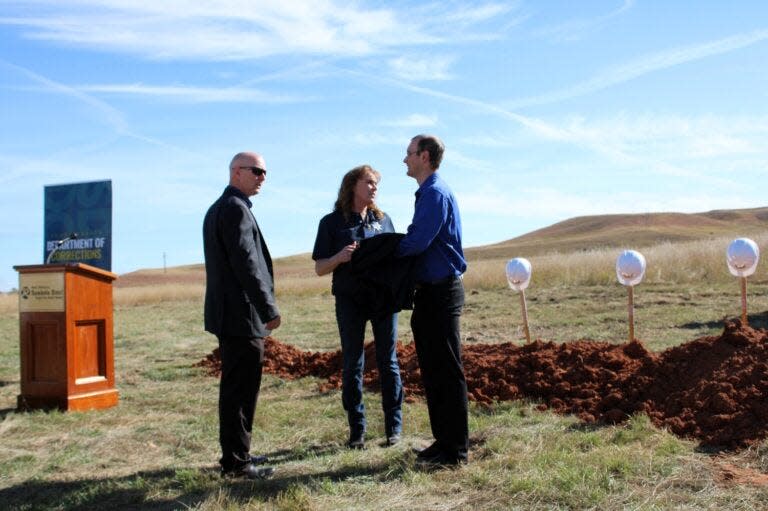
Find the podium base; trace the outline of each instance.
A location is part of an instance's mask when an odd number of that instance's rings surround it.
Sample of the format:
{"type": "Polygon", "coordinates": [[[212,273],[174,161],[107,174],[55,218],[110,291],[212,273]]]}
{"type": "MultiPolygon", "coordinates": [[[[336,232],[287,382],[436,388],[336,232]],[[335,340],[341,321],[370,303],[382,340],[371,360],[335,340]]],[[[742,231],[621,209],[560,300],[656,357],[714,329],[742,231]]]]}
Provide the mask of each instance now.
{"type": "Polygon", "coordinates": [[[69,396],[39,396],[19,395],[17,398],[17,409],[21,411],[26,411],[38,409],[59,409],[65,411],[84,411],[88,410],[109,408],[118,404],[119,392],[115,389],[104,390],[69,396]]]}

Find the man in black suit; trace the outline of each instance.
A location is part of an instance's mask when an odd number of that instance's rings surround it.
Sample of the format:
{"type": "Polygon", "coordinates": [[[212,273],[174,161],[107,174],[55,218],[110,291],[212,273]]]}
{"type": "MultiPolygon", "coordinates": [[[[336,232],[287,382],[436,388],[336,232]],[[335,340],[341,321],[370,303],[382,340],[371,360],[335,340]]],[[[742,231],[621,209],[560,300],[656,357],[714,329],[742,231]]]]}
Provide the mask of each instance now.
{"type": "Polygon", "coordinates": [[[229,167],[230,180],[222,195],[209,209],[204,220],[203,230],[206,276],[206,288],[204,312],[205,330],[217,336],[222,364],[219,400],[220,441],[222,452],[220,462],[222,475],[261,479],[271,476],[274,471],[271,467],[257,466],[267,462],[266,456],[251,456],[250,451],[252,424],[261,382],[265,337],[280,326],[281,318],[275,302],[272,261],[256,221],[250,209],[252,204],[248,197],[258,194],[266,176],[266,165],[261,155],[250,152],[241,152],[233,157],[229,167]]]}

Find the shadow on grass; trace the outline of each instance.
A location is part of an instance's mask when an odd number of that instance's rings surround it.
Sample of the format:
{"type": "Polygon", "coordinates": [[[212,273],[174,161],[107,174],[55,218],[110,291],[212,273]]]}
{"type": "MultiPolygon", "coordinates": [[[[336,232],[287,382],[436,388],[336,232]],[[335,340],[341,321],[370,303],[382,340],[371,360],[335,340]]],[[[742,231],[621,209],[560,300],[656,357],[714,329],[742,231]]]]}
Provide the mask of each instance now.
{"type": "MultiPolygon", "coordinates": [[[[385,482],[399,479],[409,466],[404,455],[403,460],[363,466],[356,465],[345,465],[335,469],[304,474],[282,473],[278,464],[274,478],[268,480],[252,481],[241,479],[223,479],[219,477],[218,467],[184,467],[151,471],[142,471],[125,476],[106,478],[93,478],[70,481],[55,481],[35,480],[0,489],[0,500],[2,509],[25,511],[47,510],[51,509],[77,511],[107,509],[111,511],[134,510],[172,510],[199,507],[203,502],[219,503],[227,507],[241,508],[253,501],[266,503],[273,501],[286,491],[296,486],[314,488],[325,482],[339,482],[357,479],[385,482]]],[[[304,449],[297,453],[278,451],[269,455],[272,460],[278,463],[337,450],[323,447],[318,451],[304,449]]]]}
{"type": "Polygon", "coordinates": [[[17,413],[19,412],[17,408],[7,408],[3,409],[0,409],[0,420],[2,420],[6,418],[9,414],[13,413],[17,413]]]}
{"type": "Polygon", "coordinates": [[[566,427],[566,431],[581,432],[594,432],[606,429],[616,425],[605,422],[584,422],[580,421],[575,423],[571,424],[566,427]]]}
{"type": "Polygon", "coordinates": [[[313,445],[308,447],[290,450],[286,449],[271,452],[266,454],[269,459],[269,464],[278,464],[296,461],[300,461],[312,457],[318,457],[330,454],[337,453],[344,449],[336,443],[324,445],[313,445]]]}
{"type": "MultiPolygon", "coordinates": [[[[720,319],[701,322],[699,321],[690,322],[680,325],[680,328],[687,329],[696,330],[705,328],[710,329],[723,329],[726,321],[729,317],[724,317],[720,319]]],[[[749,326],[755,329],[768,329],[768,311],[763,311],[765,312],[750,314],[748,313],[747,318],[749,326]]]]}

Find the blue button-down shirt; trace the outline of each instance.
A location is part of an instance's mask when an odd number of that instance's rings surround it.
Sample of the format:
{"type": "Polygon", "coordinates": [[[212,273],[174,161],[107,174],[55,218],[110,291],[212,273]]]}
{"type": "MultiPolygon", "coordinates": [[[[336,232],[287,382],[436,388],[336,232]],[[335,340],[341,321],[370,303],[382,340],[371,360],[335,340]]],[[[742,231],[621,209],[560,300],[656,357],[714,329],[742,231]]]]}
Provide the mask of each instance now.
{"type": "Polygon", "coordinates": [[[466,272],[467,264],[463,253],[461,221],[457,202],[450,189],[437,173],[434,173],[424,181],[416,192],[415,209],[412,222],[398,248],[397,256],[419,256],[415,265],[415,281],[423,283],[436,282],[452,276],[458,276],[466,272]]]}

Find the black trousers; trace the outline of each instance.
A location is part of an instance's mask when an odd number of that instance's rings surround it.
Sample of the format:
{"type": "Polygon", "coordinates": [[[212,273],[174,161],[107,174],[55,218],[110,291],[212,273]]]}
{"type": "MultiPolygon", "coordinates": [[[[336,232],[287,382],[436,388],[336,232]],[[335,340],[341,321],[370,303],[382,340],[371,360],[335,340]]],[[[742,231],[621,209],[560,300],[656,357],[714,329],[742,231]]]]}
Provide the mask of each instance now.
{"type": "Polygon", "coordinates": [[[416,288],[411,324],[426,397],[432,432],[441,451],[448,457],[466,460],[468,451],[468,412],[467,389],[461,356],[460,317],[464,303],[464,289],[461,279],[456,278],[439,284],[421,285],[416,288]]]}
{"type": "Polygon", "coordinates": [[[222,453],[220,464],[223,470],[231,470],[247,464],[250,460],[250,449],[253,420],[262,378],[262,367],[264,352],[264,338],[230,337],[221,336],[219,340],[219,347],[222,364],[219,398],[219,437],[222,453]]]}

